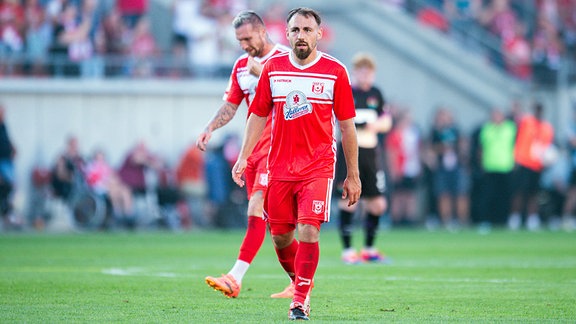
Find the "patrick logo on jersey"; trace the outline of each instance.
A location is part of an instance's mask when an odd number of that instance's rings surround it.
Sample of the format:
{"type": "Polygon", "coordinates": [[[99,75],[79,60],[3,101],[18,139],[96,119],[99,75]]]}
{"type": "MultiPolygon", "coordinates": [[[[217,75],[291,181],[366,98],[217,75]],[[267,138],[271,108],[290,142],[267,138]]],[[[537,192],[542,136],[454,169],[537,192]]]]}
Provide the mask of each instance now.
{"type": "Polygon", "coordinates": [[[312,104],[308,100],[304,93],[300,91],[296,90],[289,93],[286,98],[286,103],[284,106],[284,114],[285,120],[293,120],[302,116],[312,113],[312,104]]]}

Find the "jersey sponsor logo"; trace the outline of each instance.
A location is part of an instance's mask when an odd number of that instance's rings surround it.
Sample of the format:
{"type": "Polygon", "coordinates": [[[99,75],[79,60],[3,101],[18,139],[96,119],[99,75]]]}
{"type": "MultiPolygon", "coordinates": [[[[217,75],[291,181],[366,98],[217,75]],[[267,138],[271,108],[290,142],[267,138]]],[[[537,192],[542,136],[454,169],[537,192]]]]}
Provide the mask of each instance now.
{"type": "Polygon", "coordinates": [[[324,201],[314,200],[313,201],[312,211],[316,214],[320,214],[323,212],[324,208],[324,201]]]}
{"type": "Polygon", "coordinates": [[[308,100],[305,94],[300,91],[296,90],[289,93],[286,98],[286,103],[284,106],[284,116],[285,120],[293,120],[302,116],[312,113],[312,104],[308,100]]]}
{"type": "Polygon", "coordinates": [[[316,94],[322,94],[324,91],[324,82],[313,82],[312,85],[312,92],[316,94]]]}

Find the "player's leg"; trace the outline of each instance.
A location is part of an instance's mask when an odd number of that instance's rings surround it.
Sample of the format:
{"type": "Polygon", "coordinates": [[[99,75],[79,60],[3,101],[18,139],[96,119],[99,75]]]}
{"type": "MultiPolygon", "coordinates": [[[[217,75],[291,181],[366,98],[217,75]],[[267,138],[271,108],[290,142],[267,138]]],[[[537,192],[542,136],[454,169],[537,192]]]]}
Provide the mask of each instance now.
{"type": "Polygon", "coordinates": [[[353,230],[354,230],[353,222],[357,207],[357,204],[348,207],[348,201],[341,199],[343,183],[346,177],[347,173],[344,154],[340,143],[337,152],[338,156],[336,164],[335,180],[338,203],[339,226],[338,227],[342,245],[342,252],[341,257],[343,262],[347,264],[355,264],[361,261],[356,249],[352,245],[353,230]]]}
{"type": "Polygon", "coordinates": [[[254,165],[249,165],[245,172],[246,184],[249,200],[247,212],[248,216],[246,232],[240,247],[238,257],[233,266],[228,273],[219,277],[206,277],[206,283],[216,290],[221,291],[225,296],[234,298],[238,296],[241,288],[243,278],[262,245],[266,235],[266,223],[263,217],[263,209],[264,195],[267,188],[267,178],[265,169],[258,170],[254,165]]]}
{"type": "Polygon", "coordinates": [[[269,184],[268,191],[264,205],[269,207],[272,203],[275,209],[266,210],[273,243],[279,261],[282,267],[290,278],[293,283],[295,279],[294,259],[299,246],[299,242],[295,238],[294,234],[296,221],[294,215],[296,209],[293,202],[292,195],[292,182],[274,181],[269,184]]]}
{"type": "Polygon", "coordinates": [[[332,188],[332,179],[323,178],[325,179],[311,179],[306,181],[298,182],[295,189],[297,195],[295,198],[298,206],[296,211],[298,227],[298,235],[300,242],[294,261],[296,278],[295,283],[295,291],[290,308],[289,317],[292,318],[295,312],[303,311],[308,317],[310,309],[310,293],[313,286],[313,282],[319,259],[319,244],[320,230],[322,223],[330,221],[330,207],[332,188]]]}
{"type": "Polygon", "coordinates": [[[385,196],[386,185],[385,180],[385,172],[379,168],[377,162],[376,149],[371,149],[361,148],[359,157],[360,169],[360,176],[362,183],[362,198],[365,203],[365,208],[366,214],[364,220],[364,246],[361,252],[361,260],[367,262],[384,262],[385,258],[374,245],[381,217],[385,212],[387,208],[387,202],[385,196]]]}
{"type": "Polygon", "coordinates": [[[378,231],[381,216],[383,215],[386,210],[386,201],[383,195],[378,196],[365,199],[366,210],[366,214],[364,222],[364,227],[365,237],[364,246],[361,252],[361,257],[364,262],[386,262],[386,257],[375,246],[376,239],[378,231]]]}
{"type": "Polygon", "coordinates": [[[341,258],[344,263],[349,264],[355,264],[361,261],[356,249],[352,245],[353,229],[354,231],[353,221],[356,210],[356,204],[352,206],[348,206],[348,202],[339,198],[338,204],[339,210],[339,232],[341,240],[342,246],[342,251],[341,258]]]}

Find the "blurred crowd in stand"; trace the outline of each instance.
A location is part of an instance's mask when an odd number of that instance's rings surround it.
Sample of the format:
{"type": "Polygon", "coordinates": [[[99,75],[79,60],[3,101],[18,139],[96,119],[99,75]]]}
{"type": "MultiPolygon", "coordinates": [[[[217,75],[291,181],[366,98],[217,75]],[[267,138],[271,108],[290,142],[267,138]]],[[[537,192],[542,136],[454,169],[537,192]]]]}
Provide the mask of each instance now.
{"type": "MultiPolygon", "coordinates": [[[[547,228],[551,230],[576,230],[576,107],[565,134],[557,134],[545,117],[546,108],[540,102],[522,103],[516,100],[508,107],[492,107],[484,120],[470,132],[463,130],[457,121],[458,108],[445,106],[431,107],[434,114],[430,125],[418,125],[412,118],[410,108],[393,103],[387,104],[393,119],[392,127],[380,141],[386,168],[386,195],[389,202],[385,216],[391,228],[419,228],[455,230],[474,227],[483,232],[496,228],[538,230],[547,228]]],[[[108,230],[127,230],[161,228],[176,230],[199,228],[228,228],[246,226],[244,214],[247,204],[245,191],[232,183],[230,172],[239,152],[240,136],[228,133],[220,143],[203,153],[192,144],[177,157],[161,156],[151,151],[144,139],[128,149],[120,165],[111,165],[106,156],[106,145],[92,148],[88,155],[75,135],[66,138],[62,153],[55,157],[51,168],[35,168],[30,176],[31,190],[24,215],[15,215],[11,207],[12,189],[14,185],[13,158],[16,154],[0,106],[0,202],[4,228],[30,228],[52,230],[77,228],[108,230]]]]}
{"type": "MultiPolygon", "coordinates": [[[[0,75],[47,77],[227,77],[235,58],[240,54],[230,20],[241,9],[252,8],[262,12],[272,39],[284,44],[285,15],[288,8],[280,1],[257,2],[249,0],[172,0],[169,8],[159,6],[155,14],[151,10],[153,3],[149,0],[0,0],[0,75]],[[166,34],[166,29],[155,26],[154,22],[167,21],[159,17],[163,11],[167,13],[170,35],[166,34]]],[[[448,35],[468,49],[481,53],[492,63],[520,80],[548,84],[556,82],[559,70],[565,60],[571,77],[576,75],[573,62],[576,52],[576,2],[569,0],[378,0],[383,6],[412,14],[419,21],[448,35]]],[[[327,50],[332,41],[332,33],[328,25],[325,30],[322,50],[327,50]]]]}
{"type": "Polygon", "coordinates": [[[170,165],[167,158],[152,152],[145,141],[139,141],[129,148],[121,164],[116,166],[109,163],[104,148],[96,147],[89,156],[83,154],[77,136],[67,137],[62,153],[57,156],[52,167],[48,169],[37,168],[32,172],[30,200],[23,223],[38,230],[64,231],[76,228],[88,230],[120,230],[153,229],[183,230],[194,228],[224,228],[244,226],[243,212],[248,203],[244,191],[233,184],[230,177],[231,167],[238,155],[240,142],[236,135],[228,135],[221,144],[204,153],[198,150],[193,144],[183,152],[175,165],[170,165]]]}
{"type": "Polygon", "coordinates": [[[399,5],[415,16],[418,21],[452,37],[468,49],[483,53],[489,61],[498,67],[507,71],[513,76],[522,81],[534,81],[540,84],[555,84],[563,63],[569,64],[568,69],[573,82],[576,50],[576,1],[568,0],[382,0],[385,4],[398,8],[399,5]]]}

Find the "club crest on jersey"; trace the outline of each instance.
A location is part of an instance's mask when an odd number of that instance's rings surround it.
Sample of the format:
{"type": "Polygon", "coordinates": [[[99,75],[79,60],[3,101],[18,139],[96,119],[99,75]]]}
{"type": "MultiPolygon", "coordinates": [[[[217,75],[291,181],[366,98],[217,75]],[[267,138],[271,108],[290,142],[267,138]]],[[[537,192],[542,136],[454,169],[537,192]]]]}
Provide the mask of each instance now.
{"type": "Polygon", "coordinates": [[[259,176],[259,181],[258,181],[260,185],[267,186],[268,182],[268,174],[266,173],[260,173],[259,176]]]}
{"type": "Polygon", "coordinates": [[[324,208],[324,201],[314,200],[313,201],[313,207],[312,209],[315,214],[320,214],[323,212],[324,208]]]}
{"type": "Polygon", "coordinates": [[[316,94],[322,94],[324,91],[324,83],[322,82],[313,82],[312,87],[312,92],[316,94]]]}
{"type": "Polygon", "coordinates": [[[312,111],[312,105],[307,99],[307,98],[303,92],[295,90],[289,93],[286,98],[286,103],[284,106],[284,114],[285,120],[293,120],[307,114],[310,114],[312,111]]]}

